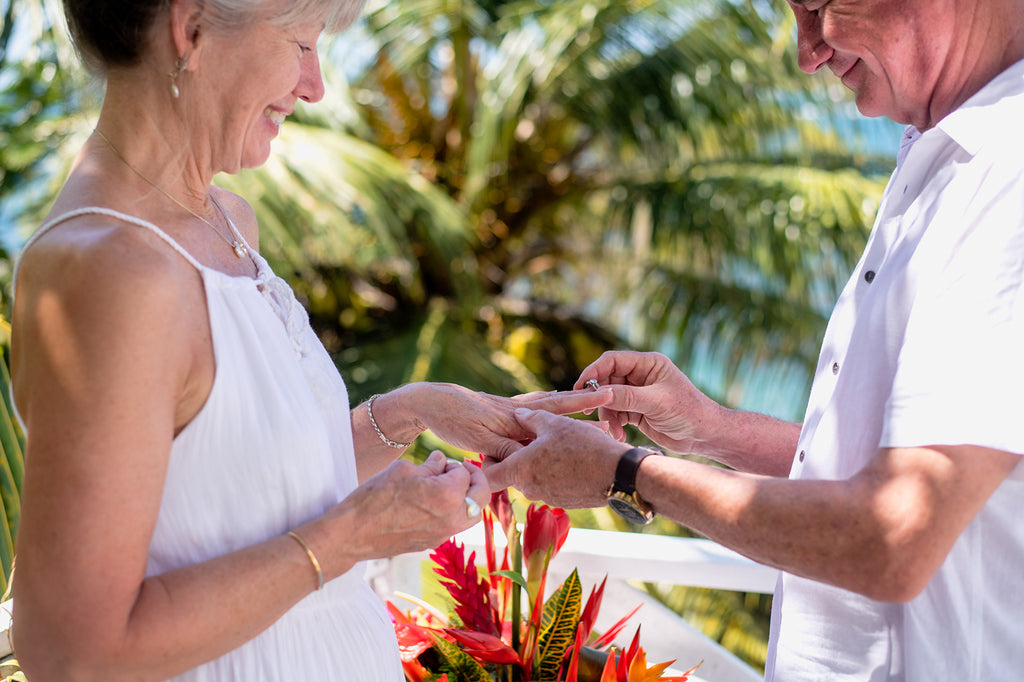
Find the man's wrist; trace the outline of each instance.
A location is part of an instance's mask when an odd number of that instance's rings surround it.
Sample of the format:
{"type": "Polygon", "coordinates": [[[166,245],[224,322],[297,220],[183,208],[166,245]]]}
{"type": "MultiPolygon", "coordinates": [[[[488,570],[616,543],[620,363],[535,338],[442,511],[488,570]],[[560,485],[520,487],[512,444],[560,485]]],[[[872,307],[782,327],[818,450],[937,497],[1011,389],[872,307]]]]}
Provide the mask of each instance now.
{"type": "Polygon", "coordinates": [[[652,521],[655,513],[653,506],[636,491],[637,477],[642,463],[647,457],[665,454],[657,447],[633,447],[620,454],[616,467],[614,479],[606,492],[607,504],[622,517],[633,523],[644,525],[652,521]]]}
{"type": "Polygon", "coordinates": [[[690,454],[697,454],[739,470],[778,476],[784,476],[788,474],[802,425],[755,412],[735,410],[719,406],[711,436],[703,447],[697,448],[690,454]]]}

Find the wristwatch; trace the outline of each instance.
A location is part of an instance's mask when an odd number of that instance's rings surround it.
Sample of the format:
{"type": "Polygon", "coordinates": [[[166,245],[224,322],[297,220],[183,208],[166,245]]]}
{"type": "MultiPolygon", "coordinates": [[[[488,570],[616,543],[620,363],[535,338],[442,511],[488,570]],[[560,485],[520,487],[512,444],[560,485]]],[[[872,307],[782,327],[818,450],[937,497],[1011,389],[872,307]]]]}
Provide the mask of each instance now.
{"type": "Polygon", "coordinates": [[[653,507],[639,496],[635,490],[636,477],[640,464],[647,456],[664,454],[661,450],[651,447],[634,447],[623,454],[620,458],[616,469],[615,480],[607,491],[607,504],[622,517],[633,523],[643,525],[649,524],[653,520],[655,513],[653,507]]]}

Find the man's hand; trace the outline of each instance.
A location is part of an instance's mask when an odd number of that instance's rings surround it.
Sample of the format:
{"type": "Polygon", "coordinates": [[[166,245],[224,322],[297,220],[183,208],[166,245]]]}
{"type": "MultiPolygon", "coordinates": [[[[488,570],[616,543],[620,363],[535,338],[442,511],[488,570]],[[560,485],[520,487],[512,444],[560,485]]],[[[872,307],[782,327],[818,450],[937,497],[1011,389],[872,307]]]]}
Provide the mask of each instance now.
{"type": "Polygon", "coordinates": [[[696,388],[690,380],[664,354],[620,351],[606,353],[584,370],[575,384],[575,389],[583,388],[588,381],[595,380],[601,386],[600,391],[609,391],[613,397],[599,409],[599,418],[609,424],[611,435],[621,441],[626,437],[624,426],[632,423],[656,443],[675,452],[700,453],[702,444],[713,439],[716,430],[721,426],[722,408],[696,388]]]}
{"type": "Polygon", "coordinates": [[[618,459],[630,447],[616,441],[606,434],[598,423],[555,415],[548,412],[520,409],[515,412],[516,418],[532,442],[501,462],[491,458],[485,459],[483,467],[492,491],[498,491],[510,486],[518,489],[530,499],[541,500],[563,508],[602,507],[606,501],[606,491],[613,481],[618,459]]]}

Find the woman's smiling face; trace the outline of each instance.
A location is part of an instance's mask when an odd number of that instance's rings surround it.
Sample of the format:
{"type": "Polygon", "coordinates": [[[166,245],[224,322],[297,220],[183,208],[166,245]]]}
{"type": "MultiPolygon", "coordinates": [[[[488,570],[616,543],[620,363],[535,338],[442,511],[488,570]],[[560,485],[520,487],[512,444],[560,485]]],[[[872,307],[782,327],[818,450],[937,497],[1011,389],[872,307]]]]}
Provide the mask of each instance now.
{"type": "Polygon", "coordinates": [[[233,173],[241,169],[261,166],[269,157],[271,144],[286,116],[292,113],[297,101],[316,102],[323,98],[324,88],[316,45],[323,27],[320,21],[290,26],[280,26],[260,20],[235,31],[209,34],[196,73],[197,81],[202,81],[202,87],[197,89],[206,105],[206,112],[199,115],[210,132],[211,162],[215,170],[233,173]]]}

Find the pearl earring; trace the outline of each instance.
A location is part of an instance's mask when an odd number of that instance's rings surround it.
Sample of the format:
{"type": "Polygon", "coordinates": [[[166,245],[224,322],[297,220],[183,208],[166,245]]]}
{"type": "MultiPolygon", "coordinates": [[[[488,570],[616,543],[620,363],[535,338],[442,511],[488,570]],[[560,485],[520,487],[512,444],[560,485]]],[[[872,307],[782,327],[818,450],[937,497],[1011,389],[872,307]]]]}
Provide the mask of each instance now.
{"type": "Polygon", "coordinates": [[[175,62],[175,70],[169,73],[168,75],[171,80],[171,93],[173,98],[177,99],[180,95],[180,91],[177,82],[177,77],[188,67],[188,60],[186,55],[177,58],[175,62]]]}

